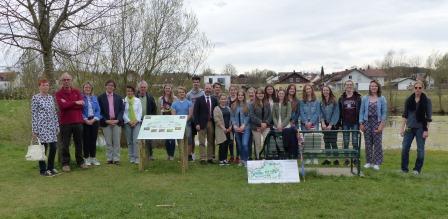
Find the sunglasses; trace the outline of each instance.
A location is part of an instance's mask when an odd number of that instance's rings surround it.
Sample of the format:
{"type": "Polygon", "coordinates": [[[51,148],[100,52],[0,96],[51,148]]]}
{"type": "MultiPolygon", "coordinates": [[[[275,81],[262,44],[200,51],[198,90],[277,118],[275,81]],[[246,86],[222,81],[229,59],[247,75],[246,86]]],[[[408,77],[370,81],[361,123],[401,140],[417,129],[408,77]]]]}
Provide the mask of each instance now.
{"type": "Polygon", "coordinates": [[[423,88],[421,87],[414,87],[415,89],[419,89],[419,90],[423,88]]]}

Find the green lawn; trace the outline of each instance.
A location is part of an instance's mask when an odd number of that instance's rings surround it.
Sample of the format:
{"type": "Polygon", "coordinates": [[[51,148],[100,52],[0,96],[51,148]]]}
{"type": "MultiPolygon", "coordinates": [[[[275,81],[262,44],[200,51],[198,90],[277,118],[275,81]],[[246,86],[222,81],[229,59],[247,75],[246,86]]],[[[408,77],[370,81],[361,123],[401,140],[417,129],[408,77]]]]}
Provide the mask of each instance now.
{"type": "MultiPolygon", "coordinates": [[[[400,155],[398,150],[386,150],[383,168],[378,172],[371,170],[364,171],[364,177],[341,177],[308,175],[305,182],[297,184],[280,184],[248,185],[245,169],[236,166],[222,167],[215,165],[202,166],[194,162],[186,175],[181,175],[178,161],[166,161],[164,150],[156,149],[156,159],[145,172],[138,172],[137,167],[126,162],[127,150],[122,150],[122,166],[104,165],[86,170],[74,168],[72,172],[49,178],[41,177],[38,173],[37,162],[26,162],[24,158],[29,139],[29,114],[26,101],[0,101],[0,199],[0,218],[99,218],[116,218],[120,217],[135,218],[296,218],[334,217],[367,218],[448,218],[448,181],[447,160],[448,152],[438,151],[427,151],[423,175],[417,176],[399,173],[400,155]],[[169,205],[161,208],[157,205],[169,205]]],[[[98,158],[104,162],[106,153],[102,150],[98,150],[98,158]]],[[[415,150],[411,155],[412,166],[415,158],[415,150]]]]}

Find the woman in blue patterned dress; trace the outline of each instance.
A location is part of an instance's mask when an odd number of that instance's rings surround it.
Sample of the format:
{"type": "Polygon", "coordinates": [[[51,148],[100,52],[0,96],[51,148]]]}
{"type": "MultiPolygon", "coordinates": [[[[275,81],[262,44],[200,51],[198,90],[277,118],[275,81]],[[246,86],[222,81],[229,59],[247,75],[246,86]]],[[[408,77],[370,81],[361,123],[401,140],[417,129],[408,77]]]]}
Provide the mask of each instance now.
{"type": "Polygon", "coordinates": [[[55,175],[58,173],[54,166],[54,161],[56,153],[57,148],[56,144],[57,140],[57,134],[59,131],[59,127],[58,118],[56,110],[54,97],[49,94],[49,82],[44,79],[38,81],[39,89],[40,92],[32,97],[31,106],[32,125],[32,129],[33,137],[38,138],[45,147],[46,154],[48,151],[48,158],[47,163],[44,161],[39,161],[40,175],[50,177],[55,175]]]}

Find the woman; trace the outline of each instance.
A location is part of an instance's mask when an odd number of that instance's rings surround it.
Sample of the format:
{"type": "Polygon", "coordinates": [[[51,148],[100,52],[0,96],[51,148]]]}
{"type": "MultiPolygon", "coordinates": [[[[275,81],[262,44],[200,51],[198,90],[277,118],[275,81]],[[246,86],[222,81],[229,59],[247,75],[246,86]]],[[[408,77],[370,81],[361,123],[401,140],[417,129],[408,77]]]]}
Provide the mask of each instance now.
{"type": "MultiPolygon", "coordinates": [[[[320,112],[320,102],[316,98],[314,91],[311,85],[308,84],[303,87],[302,95],[302,99],[299,106],[300,110],[300,122],[301,130],[304,131],[315,130],[319,130],[320,112]]],[[[318,158],[312,159],[313,164],[318,165],[318,158]]],[[[310,164],[311,160],[307,159],[305,162],[306,164],[310,164]]]]}
{"type": "Polygon", "coordinates": [[[259,155],[263,147],[263,142],[269,132],[270,122],[272,118],[271,114],[270,105],[263,101],[265,96],[264,89],[258,88],[255,93],[256,100],[249,105],[250,115],[250,123],[252,131],[253,141],[254,139],[256,159],[260,159],[259,155]]]}
{"type": "Polygon", "coordinates": [[[227,105],[227,94],[220,94],[219,99],[219,105],[214,108],[215,132],[215,140],[219,147],[219,165],[221,166],[225,165],[229,165],[229,162],[227,161],[227,157],[229,145],[232,140],[232,136],[231,109],[227,105]]]}
{"type": "Polygon", "coordinates": [[[284,128],[289,128],[290,126],[291,112],[291,105],[286,98],[286,94],[284,90],[280,89],[278,92],[278,98],[276,103],[274,103],[272,112],[273,128],[275,130],[282,132],[284,128]]]}
{"type": "MultiPolygon", "coordinates": [[[[191,136],[191,120],[193,112],[192,102],[186,99],[186,92],[187,92],[185,87],[181,86],[177,88],[177,92],[178,100],[174,101],[174,102],[171,107],[171,111],[172,115],[187,115],[187,123],[186,125],[184,139],[182,139],[178,140],[178,144],[180,148],[182,148],[184,154],[182,155],[183,157],[182,162],[183,162],[187,162],[188,158],[188,152],[190,147],[191,149],[191,145],[189,145],[188,140],[191,136]]],[[[187,165],[184,163],[184,167],[185,166],[187,165]]]]}
{"type": "Polygon", "coordinates": [[[255,89],[254,87],[250,87],[247,91],[248,101],[247,99],[249,105],[251,103],[254,101],[255,101],[256,96],[255,95],[255,89]]]}
{"type": "Polygon", "coordinates": [[[431,99],[423,92],[424,84],[422,81],[416,81],[414,85],[414,93],[406,99],[404,112],[403,115],[403,121],[400,133],[403,138],[401,158],[401,168],[402,172],[406,173],[408,172],[409,154],[410,148],[414,138],[416,138],[417,146],[417,156],[413,170],[414,175],[419,175],[422,169],[424,160],[424,151],[425,141],[429,135],[428,127],[430,122],[432,122],[432,106],[431,99]]]}
{"type": "MultiPolygon", "coordinates": [[[[173,102],[177,99],[174,95],[172,91],[172,85],[166,84],[163,88],[163,94],[159,99],[159,101],[160,111],[162,115],[171,115],[171,106],[173,102]]],[[[165,141],[165,146],[167,153],[167,160],[174,160],[175,146],[175,140],[173,139],[168,139],[166,140],[165,141]]]]}
{"type": "Polygon", "coordinates": [[[264,101],[268,103],[270,105],[271,111],[272,113],[273,109],[274,103],[277,102],[277,95],[273,86],[274,85],[267,84],[264,91],[265,95],[264,101]]]}
{"type": "Polygon", "coordinates": [[[288,102],[291,104],[291,126],[297,126],[299,118],[299,102],[297,97],[296,96],[296,88],[295,84],[290,84],[287,88],[287,92],[286,90],[288,102]]]}
{"type": "Polygon", "coordinates": [[[96,158],[96,144],[98,133],[99,124],[100,116],[100,109],[97,97],[93,95],[93,87],[90,82],[86,82],[83,86],[83,98],[84,102],[83,111],[83,117],[84,121],[83,128],[83,144],[84,156],[85,164],[88,166],[92,165],[99,166],[100,162],[96,158]]]}
{"type": "Polygon", "coordinates": [[[31,104],[32,128],[33,137],[39,139],[41,143],[45,146],[45,154],[48,150],[48,158],[47,165],[45,161],[39,161],[40,175],[50,177],[55,175],[59,173],[54,167],[54,161],[56,153],[57,148],[56,144],[57,140],[57,135],[59,131],[59,127],[58,118],[55,105],[55,101],[53,97],[49,93],[49,83],[46,79],[42,79],[38,81],[39,90],[40,92],[32,97],[31,104]]]}
{"type": "MultiPolygon", "coordinates": [[[[254,87],[250,87],[247,91],[247,103],[249,107],[253,101],[254,103],[256,97],[255,94],[255,89],[254,87]]],[[[252,160],[252,152],[256,152],[255,151],[253,147],[254,147],[253,137],[252,132],[250,132],[249,145],[249,160],[252,160]]]]}
{"type": "Polygon", "coordinates": [[[369,168],[371,167],[375,170],[379,170],[383,160],[382,137],[382,130],[384,129],[387,113],[387,103],[385,98],[381,94],[381,85],[376,81],[374,80],[370,82],[369,89],[369,94],[363,97],[361,102],[360,113],[359,119],[360,129],[364,134],[365,141],[366,161],[364,168],[369,168]]]}
{"type": "Polygon", "coordinates": [[[249,144],[248,146],[250,134],[249,117],[249,112],[244,91],[240,90],[237,94],[237,101],[232,104],[231,109],[231,120],[235,137],[237,144],[237,148],[239,149],[241,157],[240,163],[239,165],[243,166],[247,166],[248,154],[249,148],[248,150],[249,144]]]}
{"type": "Polygon", "coordinates": [[[129,84],[126,89],[127,96],[124,100],[125,108],[123,116],[125,132],[125,135],[127,140],[128,150],[128,154],[130,162],[131,163],[139,164],[139,152],[138,148],[137,139],[141,124],[142,112],[142,107],[140,99],[135,97],[135,88],[129,84]]]}
{"type": "MultiPolygon", "coordinates": [[[[330,87],[324,84],[321,91],[321,95],[322,99],[320,108],[321,112],[321,126],[323,131],[324,139],[325,149],[330,149],[337,150],[337,134],[336,130],[338,129],[337,124],[339,120],[339,107],[336,99],[330,87]]],[[[330,165],[331,161],[327,158],[321,165],[330,165]]],[[[333,163],[335,165],[339,165],[339,160],[335,159],[333,163]]],[[[337,152],[333,155],[337,156],[337,152]]],[[[329,153],[326,154],[330,155],[329,153]]]]}
{"type": "MultiPolygon", "coordinates": [[[[229,90],[228,102],[228,106],[231,107],[237,100],[238,87],[235,85],[230,85],[229,90]]],[[[236,147],[236,157],[235,159],[234,147],[234,143],[232,140],[229,146],[230,157],[229,162],[229,163],[233,163],[237,164],[239,163],[239,159],[240,153],[238,149],[239,148],[237,144],[236,147]]],[[[233,129],[231,135],[234,136],[234,134],[233,129]]]]}

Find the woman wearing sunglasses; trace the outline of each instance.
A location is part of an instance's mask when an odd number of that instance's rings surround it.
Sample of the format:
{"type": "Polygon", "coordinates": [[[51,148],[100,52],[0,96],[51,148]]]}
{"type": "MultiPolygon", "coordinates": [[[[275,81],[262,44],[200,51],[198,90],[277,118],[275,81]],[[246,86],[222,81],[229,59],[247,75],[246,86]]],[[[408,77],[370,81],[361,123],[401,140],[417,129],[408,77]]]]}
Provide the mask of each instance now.
{"type": "Polygon", "coordinates": [[[404,112],[403,115],[403,121],[400,133],[403,138],[402,146],[401,167],[402,172],[406,173],[408,172],[409,154],[410,148],[414,138],[416,139],[417,145],[417,156],[413,172],[415,175],[419,175],[421,172],[424,160],[424,151],[425,141],[429,135],[429,122],[432,122],[432,104],[430,99],[423,93],[424,85],[423,81],[416,81],[414,85],[414,93],[406,99],[404,112]]]}

